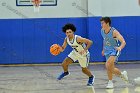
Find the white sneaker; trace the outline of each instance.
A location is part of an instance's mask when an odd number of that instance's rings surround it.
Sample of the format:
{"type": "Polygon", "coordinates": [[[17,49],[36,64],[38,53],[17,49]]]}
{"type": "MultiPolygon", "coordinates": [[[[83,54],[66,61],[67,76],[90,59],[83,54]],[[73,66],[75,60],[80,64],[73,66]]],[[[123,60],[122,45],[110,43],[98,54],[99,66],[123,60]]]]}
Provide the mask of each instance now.
{"type": "Polygon", "coordinates": [[[106,89],[106,92],[109,93],[114,93],[114,89],[106,89]]]}
{"type": "Polygon", "coordinates": [[[140,86],[140,77],[138,77],[134,79],[134,84],[140,86]]]}
{"type": "Polygon", "coordinates": [[[106,87],[107,89],[111,89],[114,88],[113,83],[112,81],[109,81],[107,86],[106,87]]]}
{"type": "Polygon", "coordinates": [[[122,79],[123,80],[127,82],[128,82],[128,78],[127,73],[128,72],[124,71],[122,73],[121,71],[121,76],[120,76],[122,79]]]}

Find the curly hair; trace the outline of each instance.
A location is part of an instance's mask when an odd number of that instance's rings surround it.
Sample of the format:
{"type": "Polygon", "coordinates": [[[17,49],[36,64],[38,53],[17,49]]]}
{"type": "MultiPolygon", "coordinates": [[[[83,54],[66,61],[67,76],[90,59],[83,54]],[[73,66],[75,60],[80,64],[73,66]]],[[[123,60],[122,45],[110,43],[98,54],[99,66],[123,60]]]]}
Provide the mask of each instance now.
{"type": "Polygon", "coordinates": [[[62,30],[65,34],[66,32],[66,30],[71,29],[74,33],[76,31],[76,27],[72,24],[70,23],[65,24],[62,28],[62,30]]]}

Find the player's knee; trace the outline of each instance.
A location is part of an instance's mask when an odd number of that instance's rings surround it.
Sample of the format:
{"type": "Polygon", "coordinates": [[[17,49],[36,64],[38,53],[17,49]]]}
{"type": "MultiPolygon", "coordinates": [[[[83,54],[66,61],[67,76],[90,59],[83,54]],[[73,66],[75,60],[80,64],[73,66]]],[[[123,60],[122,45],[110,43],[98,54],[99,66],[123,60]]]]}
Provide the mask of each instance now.
{"type": "Polygon", "coordinates": [[[66,60],[61,64],[63,67],[68,66],[68,61],[66,60]]]}
{"type": "Polygon", "coordinates": [[[66,63],[64,62],[60,65],[63,67],[67,66],[66,65],[66,63]]]}
{"type": "Polygon", "coordinates": [[[82,72],[86,72],[87,70],[87,68],[82,68],[82,72]]]}
{"type": "Polygon", "coordinates": [[[106,69],[109,70],[111,69],[111,65],[110,62],[107,62],[106,65],[106,69]]]}
{"type": "Polygon", "coordinates": [[[106,65],[106,69],[108,69],[109,65],[109,62],[106,62],[105,67],[106,65]]]}

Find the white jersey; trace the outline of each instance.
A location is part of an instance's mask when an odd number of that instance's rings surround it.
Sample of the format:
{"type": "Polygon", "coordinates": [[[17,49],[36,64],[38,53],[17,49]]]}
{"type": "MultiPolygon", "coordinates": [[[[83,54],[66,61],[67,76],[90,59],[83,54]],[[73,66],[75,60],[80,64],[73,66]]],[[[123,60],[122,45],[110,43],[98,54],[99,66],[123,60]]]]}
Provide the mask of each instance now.
{"type": "Polygon", "coordinates": [[[86,46],[86,44],[84,43],[77,42],[77,37],[81,37],[82,36],[75,35],[73,39],[73,40],[70,41],[68,37],[67,38],[67,42],[73,49],[73,53],[74,51],[77,55],[78,56],[85,56],[89,53],[88,49],[85,54],[81,55],[80,55],[79,51],[80,53],[83,49],[84,51],[84,49],[86,46]]]}

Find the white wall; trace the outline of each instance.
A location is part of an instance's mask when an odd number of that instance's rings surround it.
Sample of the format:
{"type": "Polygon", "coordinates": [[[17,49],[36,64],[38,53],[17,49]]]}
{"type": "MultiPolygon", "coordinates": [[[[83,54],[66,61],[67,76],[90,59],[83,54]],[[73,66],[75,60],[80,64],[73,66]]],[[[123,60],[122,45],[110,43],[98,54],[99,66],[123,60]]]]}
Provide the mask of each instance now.
{"type": "Polygon", "coordinates": [[[50,18],[67,17],[85,17],[88,15],[85,12],[86,9],[87,11],[87,0],[58,0],[57,2],[57,6],[42,6],[40,7],[40,11],[35,13],[34,10],[33,6],[16,6],[16,0],[0,0],[0,19],[19,18],[25,17],[30,18],[50,18]]]}
{"type": "Polygon", "coordinates": [[[36,12],[35,14],[33,6],[16,6],[16,0],[0,0],[0,19],[7,19],[11,18],[15,19],[20,18],[53,18],[70,17],[79,17],[96,16],[140,16],[140,7],[138,3],[138,0],[58,0],[57,2],[57,6],[44,6],[40,7],[40,12],[36,12]]]}
{"type": "Polygon", "coordinates": [[[140,16],[140,7],[138,3],[138,0],[88,0],[89,5],[88,6],[89,11],[96,16],[140,16]]]}

